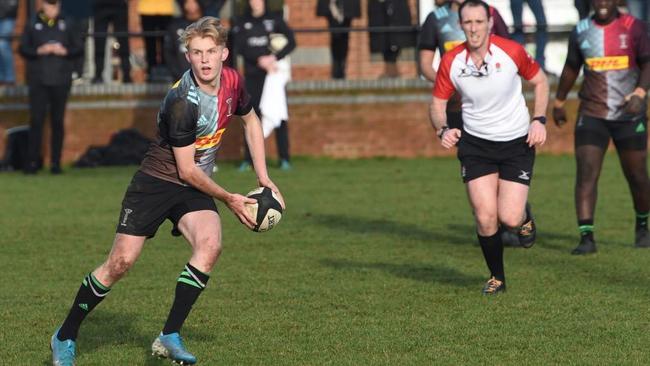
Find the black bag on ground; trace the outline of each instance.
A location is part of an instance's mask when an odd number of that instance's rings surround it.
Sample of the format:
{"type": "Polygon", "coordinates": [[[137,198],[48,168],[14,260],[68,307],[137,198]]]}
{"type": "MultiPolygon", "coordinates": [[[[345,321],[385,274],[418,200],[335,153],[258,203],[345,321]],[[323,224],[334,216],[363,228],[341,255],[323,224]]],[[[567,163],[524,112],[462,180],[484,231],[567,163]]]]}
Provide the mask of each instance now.
{"type": "Polygon", "coordinates": [[[139,165],[148,149],[151,140],[145,137],[135,129],[126,129],[119,131],[113,135],[108,145],[103,147],[97,146],[92,146],[74,163],[74,167],[118,166],[127,165],[139,165]]]}
{"type": "Polygon", "coordinates": [[[4,158],[0,163],[0,170],[5,171],[21,170],[25,166],[27,158],[27,152],[29,136],[29,125],[23,125],[10,128],[6,130],[6,142],[4,158]]]}

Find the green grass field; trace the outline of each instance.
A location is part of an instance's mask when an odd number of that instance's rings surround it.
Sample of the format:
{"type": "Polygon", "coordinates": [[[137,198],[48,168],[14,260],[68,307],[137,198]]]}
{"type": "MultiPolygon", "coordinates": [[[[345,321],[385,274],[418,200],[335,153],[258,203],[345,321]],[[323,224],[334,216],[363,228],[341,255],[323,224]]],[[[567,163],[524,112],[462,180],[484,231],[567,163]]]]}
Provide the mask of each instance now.
{"type": "MultiPolygon", "coordinates": [[[[489,299],[479,293],[488,275],[476,240],[473,222],[455,159],[296,160],[295,170],[288,173],[271,168],[271,176],[282,189],[289,207],[278,228],[263,234],[247,231],[222,204],[225,249],[208,285],[182,331],[189,349],[197,355],[200,365],[447,365],[470,364],[509,365],[629,365],[650,363],[650,251],[632,248],[634,215],[628,190],[615,155],[608,155],[601,179],[596,222],[597,255],[575,258],[568,253],[578,243],[573,202],[574,161],[570,156],[539,156],[530,198],[538,225],[538,242],[533,249],[506,249],[507,294],[489,299]]],[[[110,249],[122,196],[135,167],[68,171],[62,176],[0,173],[0,261],[4,274],[0,284],[0,365],[44,365],[50,363],[49,336],[63,319],[84,275],[101,262],[110,249]]],[[[162,326],[172,299],[175,280],[191,252],[183,239],[170,237],[168,222],[147,245],[138,263],[84,323],[78,343],[78,365],[167,365],[151,357],[148,348],[162,326]]],[[[215,178],[229,190],[246,192],[256,185],[253,173],[242,174],[224,162],[215,178]]]]}

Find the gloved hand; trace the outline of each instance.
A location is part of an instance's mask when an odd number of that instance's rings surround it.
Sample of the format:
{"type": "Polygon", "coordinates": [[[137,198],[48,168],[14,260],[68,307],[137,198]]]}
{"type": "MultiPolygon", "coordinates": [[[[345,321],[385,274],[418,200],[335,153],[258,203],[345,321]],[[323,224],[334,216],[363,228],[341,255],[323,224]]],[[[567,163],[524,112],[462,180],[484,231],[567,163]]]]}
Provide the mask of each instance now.
{"type": "Polygon", "coordinates": [[[554,107],[552,111],[552,116],[555,123],[559,128],[567,122],[566,111],[564,107],[554,107]]]}

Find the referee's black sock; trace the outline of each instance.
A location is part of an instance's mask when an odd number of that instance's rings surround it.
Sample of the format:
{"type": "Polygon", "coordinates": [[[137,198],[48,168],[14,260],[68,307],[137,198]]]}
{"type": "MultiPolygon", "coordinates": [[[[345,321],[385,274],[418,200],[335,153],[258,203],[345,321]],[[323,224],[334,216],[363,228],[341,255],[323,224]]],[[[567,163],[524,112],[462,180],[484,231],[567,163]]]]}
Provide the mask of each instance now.
{"type": "Polygon", "coordinates": [[[593,235],[594,227],[594,220],[592,219],[587,219],[585,220],[578,220],[578,227],[580,232],[581,238],[584,237],[592,241],[594,241],[594,233],[593,235]]]}
{"type": "Polygon", "coordinates": [[[162,331],[163,335],[179,332],[193,305],[205,287],[209,279],[209,275],[203,273],[188,263],[178,278],[175,293],[175,298],[167,320],[162,331]]]}
{"type": "Polygon", "coordinates": [[[647,229],[648,225],[648,219],[650,212],[636,212],[636,230],[643,229],[647,229]]]}
{"type": "Polygon", "coordinates": [[[503,259],[503,244],[501,238],[501,228],[496,233],[490,236],[482,236],[478,233],[477,235],[486,263],[491,273],[491,276],[496,278],[497,280],[505,282],[504,266],[503,259]]]}
{"type": "Polygon", "coordinates": [[[104,298],[111,289],[103,285],[94,277],[90,272],[84,279],[79,289],[73,304],[67,316],[58,333],[57,338],[62,341],[69,339],[76,340],[81,323],[85,318],[104,298]]]}

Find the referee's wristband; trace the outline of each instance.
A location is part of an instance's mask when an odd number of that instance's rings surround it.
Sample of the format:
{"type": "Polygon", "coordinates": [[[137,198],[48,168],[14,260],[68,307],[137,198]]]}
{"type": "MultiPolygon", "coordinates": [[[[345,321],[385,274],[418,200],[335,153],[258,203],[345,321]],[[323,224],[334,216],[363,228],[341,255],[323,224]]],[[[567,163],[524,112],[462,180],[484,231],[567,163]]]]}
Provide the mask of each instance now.
{"type": "Polygon", "coordinates": [[[443,137],[444,133],[448,131],[449,129],[450,128],[446,125],[445,125],[441,127],[437,134],[437,135],[441,140],[443,137]]]}
{"type": "Polygon", "coordinates": [[[537,121],[544,125],[546,124],[547,120],[548,119],[544,116],[536,116],[532,118],[532,121],[537,121]]]}

